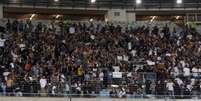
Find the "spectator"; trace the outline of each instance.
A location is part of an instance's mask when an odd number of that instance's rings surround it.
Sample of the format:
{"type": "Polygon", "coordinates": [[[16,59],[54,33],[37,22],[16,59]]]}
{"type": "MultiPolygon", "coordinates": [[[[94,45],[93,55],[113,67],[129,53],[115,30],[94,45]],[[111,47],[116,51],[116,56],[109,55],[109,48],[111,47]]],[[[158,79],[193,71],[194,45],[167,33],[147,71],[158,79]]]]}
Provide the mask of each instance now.
{"type": "Polygon", "coordinates": [[[118,91],[118,96],[119,98],[126,97],[126,92],[124,88],[121,88],[119,92],[118,91]]]}
{"type": "Polygon", "coordinates": [[[11,77],[10,75],[6,81],[6,91],[10,97],[11,95],[12,97],[13,92],[14,82],[12,78],[11,77]]]}
{"type": "Polygon", "coordinates": [[[40,89],[41,96],[45,96],[46,94],[45,95],[46,91],[47,84],[47,80],[44,75],[40,80],[40,87],[41,91],[40,89]]]}
{"type": "Polygon", "coordinates": [[[6,89],[6,85],[3,81],[1,84],[2,94],[4,96],[8,95],[7,94],[6,89]]]}
{"type": "Polygon", "coordinates": [[[170,80],[168,80],[166,86],[168,93],[169,97],[174,98],[174,83],[170,80]]]}

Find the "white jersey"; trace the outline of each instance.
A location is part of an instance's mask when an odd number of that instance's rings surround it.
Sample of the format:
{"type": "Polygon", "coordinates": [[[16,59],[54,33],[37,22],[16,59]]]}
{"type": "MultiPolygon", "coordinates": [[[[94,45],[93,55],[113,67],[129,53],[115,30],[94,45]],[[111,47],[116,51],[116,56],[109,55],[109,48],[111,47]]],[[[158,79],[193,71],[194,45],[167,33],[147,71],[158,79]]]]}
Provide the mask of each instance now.
{"type": "Polygon", "coordinates": [[[197,77],[198,75],[198,70],[199,72],[198,68],[193,67],[192,72],[194,77],[197,77]]]}
{"type": "Polygon", "coordinates": [[[190,69],[186,67],[184,69],[183,67],[184,75],[185,76],[190,76],[190,69]]]}
{"type": "Polygon", "coordinates": [[[6,40],[4,39],[0,39],[0,47],[4,47],[4,44],[6,40]]]}
{"type": "Polygon", "coordinates": [[[41,80],[40,78],[40,84],[41,88],[45,88],[47,84],[47,80],[42,78],[41,80]]]}
{"type": "Polygon", "coordinates": [[[167,90],[170,91],[174,91],[174,86],[173,88],[174,84],[173,82],[168,82],[166,85],[167,90]]]}

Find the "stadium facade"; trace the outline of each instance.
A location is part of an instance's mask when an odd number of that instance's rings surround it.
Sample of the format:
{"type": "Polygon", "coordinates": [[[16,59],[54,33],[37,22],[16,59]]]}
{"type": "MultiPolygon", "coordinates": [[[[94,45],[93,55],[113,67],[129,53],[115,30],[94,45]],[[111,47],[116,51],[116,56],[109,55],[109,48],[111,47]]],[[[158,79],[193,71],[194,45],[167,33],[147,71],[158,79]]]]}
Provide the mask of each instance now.
{"type": "Polygon", "coordinates": [[[173,18],[167,20],[178,19],[180,15],[180,19],[185,22],[194,21],[199,22],[201,19],[200,9],[201,1],[199,0],[184,0],[180,3],[175,0],[165,0],[167,1],[161,0],[122,0],[97,0],[93,3],[88,0],[3,0],[1,1],[0,12],[0,18],[24,18],[22,19],[30,18],[32,14],[39,14],[38,19],[51,19],[56,17],[56,15],[62,15],[63,19],[78,20],[87,20],[92,19],[97,20],[114,21],[131,22],[141,20],[149,20],[153,19],[151,17],[147,18],[149,16],[160,16],[157,18],[166,19],[162,16],[170,16],[167,18],[173,18]]]}

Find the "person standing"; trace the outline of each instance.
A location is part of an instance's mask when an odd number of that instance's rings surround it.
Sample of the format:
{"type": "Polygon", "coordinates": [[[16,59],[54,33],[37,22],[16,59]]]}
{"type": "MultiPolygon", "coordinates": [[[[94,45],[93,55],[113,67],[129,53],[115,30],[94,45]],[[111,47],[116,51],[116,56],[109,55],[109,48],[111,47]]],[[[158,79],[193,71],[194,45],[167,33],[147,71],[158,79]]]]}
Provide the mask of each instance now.
{"type": "Polygon", "coordinates": [[[46,96],[46,92],[47,80],[44,75],[40,80],[40,85],[41,89],[40,94],[41,92],[41,96],[46,96]]]}
{"type": "Polygon", "coordinates": [[[168,94],[169,97],[174,98],[174,82],[173,84],[172,80],[168,80],[166,84],[166,86],[168,94]]]}
{"type": "Polygon", "coordinates": [[[14,83],[13,79],[9,76],[7,80],[6,81],[6,91],[9,97],[10,96],[13,94],[13,89],[14,83]]]}

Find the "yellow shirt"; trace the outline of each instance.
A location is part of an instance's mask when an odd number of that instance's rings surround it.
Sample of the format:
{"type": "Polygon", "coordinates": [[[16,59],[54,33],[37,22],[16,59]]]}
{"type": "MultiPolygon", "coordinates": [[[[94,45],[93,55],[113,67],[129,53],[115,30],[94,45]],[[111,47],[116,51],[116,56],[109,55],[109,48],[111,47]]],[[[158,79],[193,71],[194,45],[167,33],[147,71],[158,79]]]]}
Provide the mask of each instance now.
{"type": "Polygon", "coordinates": [[[77,75],[78,73],[78,76],[82,76],[83,74],[83,69],[84,68],[80,67],[78,69],[77,75]]]}
{"type": "Polygon", "coordinates": [[[12,87],[13,85],[13,80],[10,79],[6,81],[7,85],[7,87],[12,87]]]}

